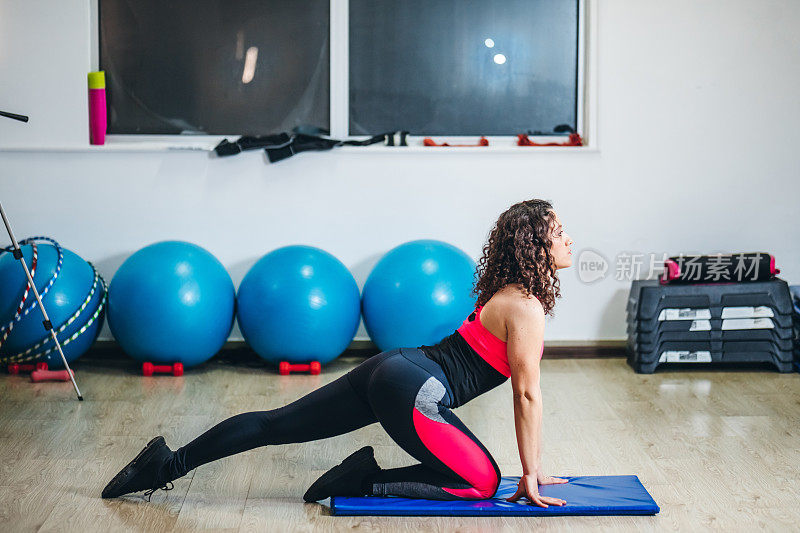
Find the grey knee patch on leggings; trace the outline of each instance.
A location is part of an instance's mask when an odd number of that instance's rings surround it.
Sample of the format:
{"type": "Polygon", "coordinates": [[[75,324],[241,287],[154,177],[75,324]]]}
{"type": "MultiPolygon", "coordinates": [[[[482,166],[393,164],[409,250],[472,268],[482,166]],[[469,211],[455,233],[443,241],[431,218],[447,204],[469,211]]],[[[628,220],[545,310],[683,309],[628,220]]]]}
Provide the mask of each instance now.
{"type": "Polygon", "coordinates": [[[418,392],[415,399],[415,409],[431,420],[442,423],[446,423],[439,411],[439,403],[446,393],[446,389],[442,383],[433,376],[427,379],[418,392]]]}

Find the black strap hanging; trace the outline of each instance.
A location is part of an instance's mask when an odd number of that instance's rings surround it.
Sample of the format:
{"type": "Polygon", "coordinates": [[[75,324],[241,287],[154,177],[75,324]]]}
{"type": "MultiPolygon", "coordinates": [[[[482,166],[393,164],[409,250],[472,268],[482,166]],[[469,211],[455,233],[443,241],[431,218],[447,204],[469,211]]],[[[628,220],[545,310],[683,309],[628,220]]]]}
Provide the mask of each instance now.
{"type": "Polygon", "coordinates": [[[233,142],[223,139],[214,149],[218,156],[227,156],[234,155],[246,150],[265,149],[268,159],[273,163],[287,158],[297,153],[305,151],[320,151],[329,150],[337,146],[347,145],[356,146],[366,146],[382,142],[389,146],[395,146],[396,137],[399,136],[399,146],[407,146],[406,139],[409,132],[405,131],[389,132],[375,135],[365,140],[350,140],[344,141],[302,133],[294,133],[290,135],[286,132],[262,136],[243,136],[233,142]]]}

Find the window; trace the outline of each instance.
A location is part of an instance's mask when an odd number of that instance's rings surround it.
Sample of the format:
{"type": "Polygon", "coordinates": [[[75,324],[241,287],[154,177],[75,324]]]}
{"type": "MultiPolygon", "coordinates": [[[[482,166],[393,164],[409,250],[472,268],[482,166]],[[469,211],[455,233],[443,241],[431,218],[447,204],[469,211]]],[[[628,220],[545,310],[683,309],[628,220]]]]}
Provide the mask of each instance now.
{"type": "Polygon", "coordinates": [[[329,81],[329,0],[304,0],[302,4],[280,0],[198,0],[171,2],[156,0],[101,0],[99,4],[100,26],[100,68],[106,71],[109,133],[182,134],[260,134],[290,130],[297,125],[311,125],[328,129],[330,114],[329,81]]]}
{"type": "Polygon", "coordinates": [[[337,139],[406,129],[413,135],[450,136],[508,136],[529,132],[545,135],[566,135],[570,129],[584,134],[583,15],[585,0],[401,0],[306,0],[300,3],[281,0],[200,0],[162,3],[156,0],[97,0],[99,39],[97,49],[99,68],[106,71],[110,134],[141,134],[258,135],[311,127],[329,131],[337,139]]]}
{"type": "Polygon", "coordinates": [[[557,125],[566,125],[577,131],[578,0],[508,0],[488,2],[479,0],[350,0],[349,83],[349,133],[355,135],[372,134],[384,131],[406,130],[419,135],[512,135],[530,130],[552,133],[557,125]]]}

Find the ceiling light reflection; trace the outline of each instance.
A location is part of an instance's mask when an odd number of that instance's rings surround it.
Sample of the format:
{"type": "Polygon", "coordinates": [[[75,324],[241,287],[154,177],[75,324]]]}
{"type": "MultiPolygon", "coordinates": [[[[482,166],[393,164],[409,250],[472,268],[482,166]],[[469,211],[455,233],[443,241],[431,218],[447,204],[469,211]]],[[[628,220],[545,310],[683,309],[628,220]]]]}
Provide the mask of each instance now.
{"type": "Polygon", "coordinates": [[[254,77],[256,66],[258,51],[258,47],[249,47],[246,52],[244,68],[242,78],[242,83],[246,84],[252,81],[254,77]]]}

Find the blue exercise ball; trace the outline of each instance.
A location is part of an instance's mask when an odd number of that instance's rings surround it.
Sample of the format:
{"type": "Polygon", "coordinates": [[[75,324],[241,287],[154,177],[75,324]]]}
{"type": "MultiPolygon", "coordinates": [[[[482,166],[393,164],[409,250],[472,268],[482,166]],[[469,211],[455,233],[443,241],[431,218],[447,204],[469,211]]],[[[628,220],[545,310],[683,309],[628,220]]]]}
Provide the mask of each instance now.
{"type": "Polygon", "coordinates": [[[137,360],[158,363],[170,363],[181,362],[186,367],[202,364],[216,354],[227,340],[234,320],[235,290],[231,279],[223,265],[209,252],[195,244],[179,241],[165,241],[150,245],[137,251],[120,266],[109,285],[108,318],[110,329],[125,353],[137,360]]]}
{"type": "MultiPolygon", "coordinates": [[[[22,245],[21,250],[68,363],[72,362],[85,353],[95,341],[102,326],[106,293],[104,282],[92,265],[68,249],[54,245],[55,241],[45,238],[34,238],[23,241],[50,241],[36,243],[36,258],[34,262],[33,244],[22,245]]],[[[0,254],[0,360],[4,363],[46,362],[51,369],[63,368],[63,363],[51,336],[43,327],[43,317],[32,290],[28,291],[21,309],[20,308],[28,283],[20,262],[9,252],[0,254]]]]}
{"type": "Polygon", "coordinates": [[[346,266],[328,252],[314,247],[295,245],[277,249],[263,256],[248,272],[242,281],[237,294],[238,323],[248,345],[265,360],[275,363],[282,361],[297,363],[316,361],[324,364],[338,357],[352,341],[360,320],[360,296],[357,284],[346,266]]]}
{"type": "Polygon", "coordinates": [[[473,260],[461,250],[447,243],[435,240],[417,240],[400,245],[386,253],[372,270],[365,283],[362,300],[362,309],[366,330],[375,344],[383,351],[401,347],[412,347],[435,344],[454,331],[473,310],[476,299],[471,295],[476,267],[473,260]]]}

